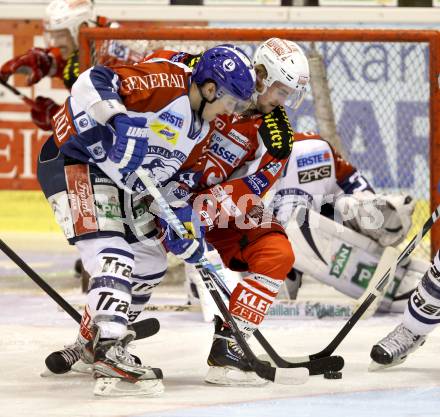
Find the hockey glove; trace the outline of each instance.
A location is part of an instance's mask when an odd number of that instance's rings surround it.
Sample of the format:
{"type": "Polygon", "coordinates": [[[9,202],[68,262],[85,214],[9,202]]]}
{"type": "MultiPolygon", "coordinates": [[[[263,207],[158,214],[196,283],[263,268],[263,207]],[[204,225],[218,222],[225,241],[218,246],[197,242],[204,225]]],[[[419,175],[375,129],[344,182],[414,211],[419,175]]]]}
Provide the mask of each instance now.
{"type": "Polygon", "coordinates": [[[384,247],[389,246],[395,246],[404,240],[412,225],[412,214],[414,210],[415,204],[414,200],[408,194],[374,194],[368,191],[362,191],[349,195],[344,195],[337,199],[335,203],[335,208],[340,214],[345,225],[362,234],[370,237],[384,247]]]}
{"type": "Polygon", "coordinates": [[[3,64],[0,69],[0,78],[6,82],[10,76],[16,73],[27,74],[27,84],[32,85],[37,83],[44,77],[48,75],[51,69],[53,60],[51,56],[47,50],[40,48],[32,48],[24,54],[18,57],[12,59],[3,64]]]}
{"type": "Polygon", "coordinates": [[[197,263],[202,257],[204,253],[204,249],[203,238],[205,234],[205,227],[201,225],[199,221],[193,215],[193,211],[191,205],[185,205],[187,206],[177,208],[174,212],[184,226],[188,233],[182,238],[179,237],[168,223],[162,218],[159,219],[160,226],[165,230],[165,235],[163,243],[167,250],[186,262],[191,263],[197,263]]]}
{"type": "Polygon", "coordinates": [[[32,108],[31,113],[32,120],[40,129],[48,131],[52,129],[51,120],[54,115],[58,110],[61,107],[52,100],[52,99],[40,96],[35,99],[35,103],[32,108]]]}
{"type": "Polygon", "coordinates": [[[109,152],[109,159],[117,165],[120,172],[124,174],[135,171],[142,163],[143,159],[147,152],[148,148],[148,130],[146,126],[147,119],[142,117],[130,117],[124,114],[117,114],[112,120],[111,124],[114,128],[116,136],[116,140],[109,152]]]}

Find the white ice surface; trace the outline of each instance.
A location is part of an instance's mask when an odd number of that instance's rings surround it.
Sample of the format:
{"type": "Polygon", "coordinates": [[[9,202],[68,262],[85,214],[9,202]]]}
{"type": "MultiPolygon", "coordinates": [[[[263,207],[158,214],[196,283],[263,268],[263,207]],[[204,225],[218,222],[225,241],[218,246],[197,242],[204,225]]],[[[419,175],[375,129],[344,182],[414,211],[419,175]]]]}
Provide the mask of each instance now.
{"type": "MultiPolygon", "coordinates": [[[[139,417],[143,416],[166,417],[224,417],[339,416],[343,417],[396,416],[440,416],[440,364],[438,360],[439,332],[435,331],[424,346],[399,367],[378,373],[367,373],[370,347],[398,323],[399,317],[375,317],[358,323],[336,352],[345,358],[346,363],[341,380],[327,380],[320,376],[311,377],[304,386],[286,386],[271,384],[256,388],[238,388],[209,386],[203,382],[213,329],[211,324],[202,322],[198,313],[154,313],[161,323],[161,330],[157,335],[134,344],[134,351],[146,363],[163,369],[166,392],[161,398],[125,398],[111,399],[95,398],[92,393],[93,381],[90,377],[72,374],[48,378],[39,377],[46,355],[74,339],[77,326],[73,320],[57,308],[52,300],[43,294],[3,292],[0,296],[1,313],[0,320],[1,341],[0,346],[0,417],[53,417],[139,417]]],[[[268,320],[261,329],[280,354],[301,355],[319,351],[333,338],[344,322],[339,320],[268,320]]],[[[71,303],[81,303],[84,297],[71,291],[63,293],[71,303]]],[[[156,302],[170,302],[161,295],[156,297],[156,302]]],[[[253,343],[256,352],[261,353],[261,348],[253,343]]],[[[183,301],[182,297],[176,297],[172,301],[183,301]]]]}

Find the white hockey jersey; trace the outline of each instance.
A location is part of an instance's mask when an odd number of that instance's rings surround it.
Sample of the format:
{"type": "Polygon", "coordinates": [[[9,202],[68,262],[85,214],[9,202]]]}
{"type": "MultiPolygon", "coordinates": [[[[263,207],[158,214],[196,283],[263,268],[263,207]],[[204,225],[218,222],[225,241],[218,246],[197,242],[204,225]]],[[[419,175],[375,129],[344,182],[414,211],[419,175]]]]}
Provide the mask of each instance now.
{"type": "Polygon", "coordinates": [[[98,165],[122,189],[125,183],[125,177],[107,157],[108,152],[113,145],[115,138],[113,130],[106,122],[115,114],[126,113],[130,116],[138,116],[147,118],[148,140],[148,151],[142,164],[143,168],[151,173],[158,184],[163,185],[173,177],[181,167],[194,147],[208,133],[209,123],[201,123],[191,109],[188,95],[190,83],[190,70],[182,64],[164,61],[158,62],[147,62],[136,65],[123,65],[112,67],[96,66],[81,74],[72,89],[72,94],[54,117],[54,139],[63,154],[82,162],[98,165]]]}
{"type": "Polygon", "coordinates": [[[285,226],[289,221],[295,208],[299,204],[303,204],[317,212],[321,212],[321,207],[327,203],[332,204],[340,194],[351,194],[357,191],[369,190],[373,191],[367,180],[348,162],[338,153],[333,149],[331,145],[316,133],[295,133],[295,139],[290,157],[281,177],[275,185],[275,195],[273,200],[275,217],[285,226]]]}

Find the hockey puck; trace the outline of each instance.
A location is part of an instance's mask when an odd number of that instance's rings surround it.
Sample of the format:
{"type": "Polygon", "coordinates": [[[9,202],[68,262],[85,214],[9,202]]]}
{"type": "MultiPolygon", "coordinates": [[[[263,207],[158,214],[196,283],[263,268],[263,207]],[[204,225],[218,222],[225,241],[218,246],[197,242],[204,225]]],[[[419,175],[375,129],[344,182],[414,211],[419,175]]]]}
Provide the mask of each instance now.
{"type": "Polygon", "coordinates": [[[342,377],[342,372],[336,371],[328,371],[323,374],[323,375],[325,379],[341,379],[342,377]]]}

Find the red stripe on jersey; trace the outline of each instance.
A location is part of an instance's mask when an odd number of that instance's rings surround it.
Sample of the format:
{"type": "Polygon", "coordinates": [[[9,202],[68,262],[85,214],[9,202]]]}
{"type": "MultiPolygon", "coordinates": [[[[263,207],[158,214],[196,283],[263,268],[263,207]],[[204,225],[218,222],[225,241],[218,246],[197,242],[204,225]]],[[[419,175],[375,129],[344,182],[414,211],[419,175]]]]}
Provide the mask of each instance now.
{"type": "Polygon", "coordinates": [[[93,194],[92,186],[89,173],[89,166],[85,164],[77,164],[65,166],[65,174],[70,205],[74,226],[76,236],[78,236],[98,231],[98,226],[93,194]]]}
{"type": "Polygon", "coordinates": [[[167,61],[159,62],[144,62],[134,66],[116,66],[110,68],[119,76],[120,82],[120,88],[118,92],[122,99],[127,109],[142,112],[156,112],[183,95],[187,95],[189,90],[189,77],[190,73],[180,66],[167,61]]]}
{"type": "Polygon", "coordinates": [[[71,119],[70,113],[67,108],[68,104],[68,99],[60,108],[54,116],[52,122],[54,141],[57,146],[60,147],[68,140],[70,136],[76,134],[76,130],[71,119]]]}

